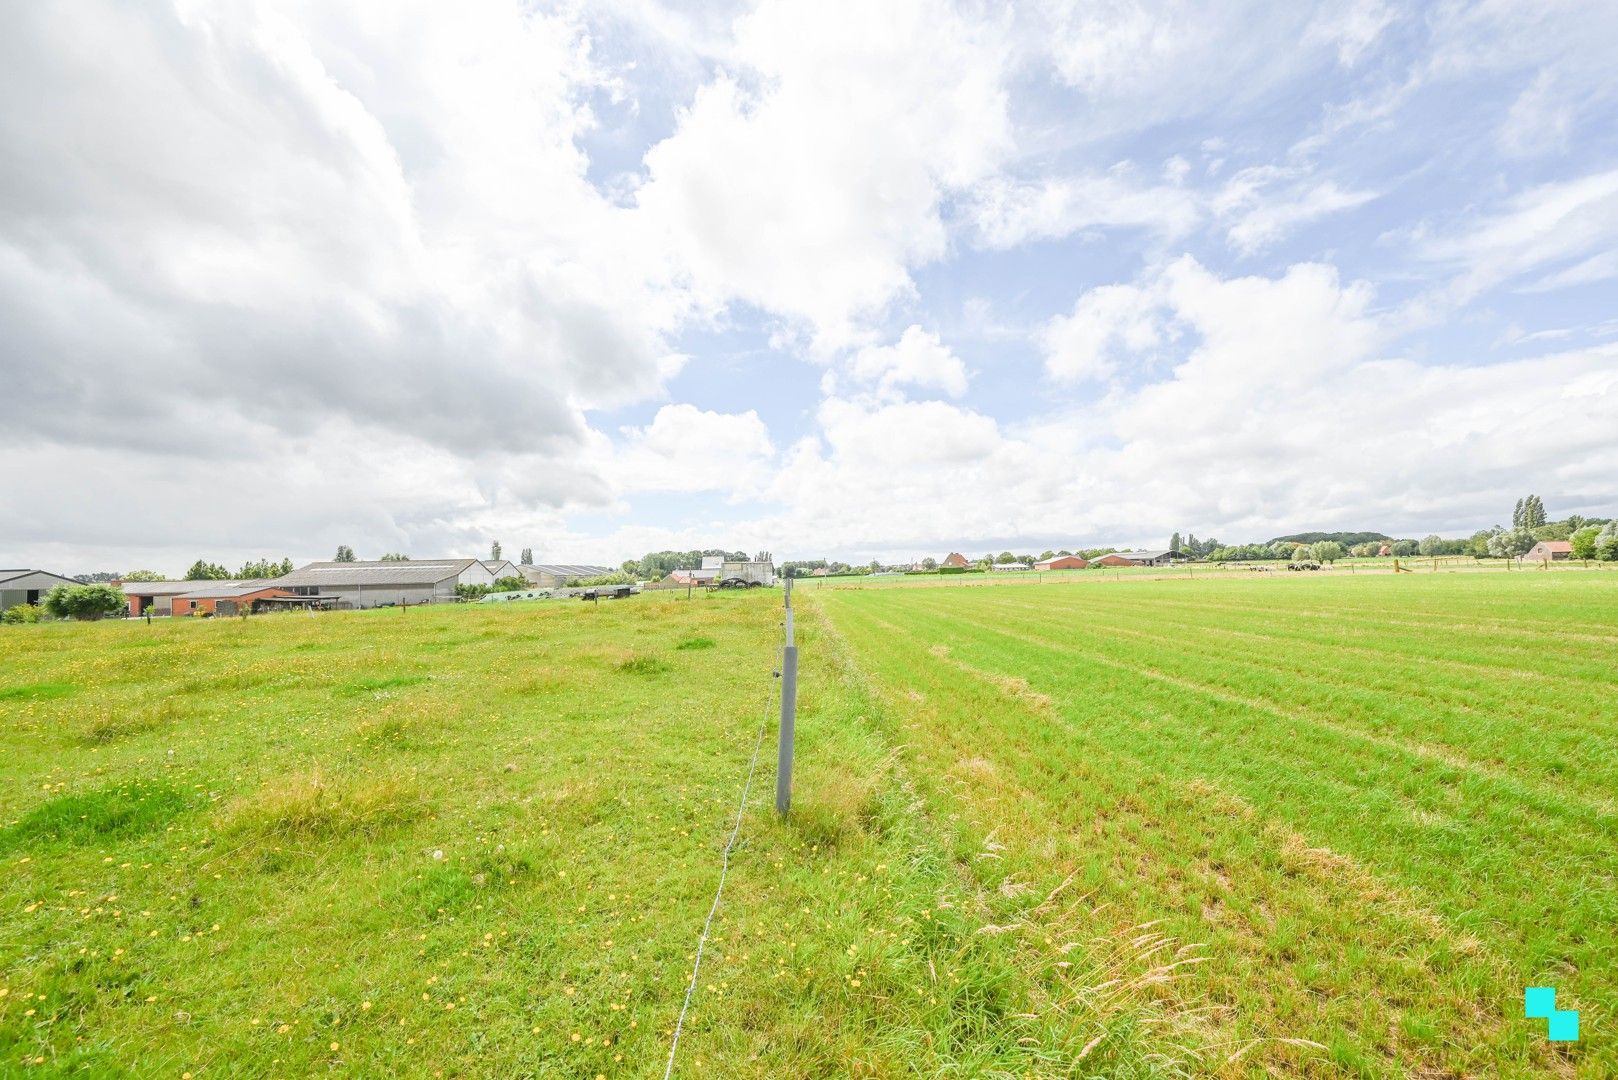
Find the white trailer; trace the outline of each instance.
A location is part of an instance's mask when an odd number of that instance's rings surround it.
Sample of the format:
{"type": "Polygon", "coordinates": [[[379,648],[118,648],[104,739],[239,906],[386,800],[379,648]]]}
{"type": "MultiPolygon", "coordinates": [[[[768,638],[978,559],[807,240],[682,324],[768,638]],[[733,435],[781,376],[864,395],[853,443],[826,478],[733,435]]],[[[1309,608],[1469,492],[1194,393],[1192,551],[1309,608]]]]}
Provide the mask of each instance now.
{"type": "Polygon", "coordinates": [[[767,587],[776,585],[776,576],[772,558],[766,558],[761,560],[723,560],[717,582],[719,588],[738,588],[767,587]]]}

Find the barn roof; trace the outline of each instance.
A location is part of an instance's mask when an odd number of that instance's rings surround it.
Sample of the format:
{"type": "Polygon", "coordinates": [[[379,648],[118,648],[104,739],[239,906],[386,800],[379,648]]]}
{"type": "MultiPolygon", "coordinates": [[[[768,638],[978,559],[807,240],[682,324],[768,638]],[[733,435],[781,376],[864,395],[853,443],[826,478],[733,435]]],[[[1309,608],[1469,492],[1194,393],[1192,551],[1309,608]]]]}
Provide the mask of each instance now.
{"type": "Polygon", "coordinates": [[[471,566],[479,565],[479,560],[467,559],[390,561],[314,562],[274,580],[277,586],[322,587],[337,587],[345,585],[389,585],[434,584],[459,575],[471,566]]]}

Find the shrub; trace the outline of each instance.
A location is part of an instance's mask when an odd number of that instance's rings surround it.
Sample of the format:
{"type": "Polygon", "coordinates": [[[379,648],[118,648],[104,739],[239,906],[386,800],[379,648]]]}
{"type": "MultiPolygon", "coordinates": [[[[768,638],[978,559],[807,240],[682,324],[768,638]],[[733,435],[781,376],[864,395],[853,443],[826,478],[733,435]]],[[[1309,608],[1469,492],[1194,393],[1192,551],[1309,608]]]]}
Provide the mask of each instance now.
{"type": "Polygon", "coordinates": [[[617,571],[612,573],[586,578],[574,578],[567,581],[567,587],[587,587],[629,584],[635,584],[635,579],[623,571],[617,571]]]}
{"type": "Polygon", "coordinates": [[[121,589],[105,584],[56,586],[44,598],[44,611],[56,618],[94,619],[123,610],[127,604],[121,589]]]}
{"type": "Polygon", "coordinates": [[[34,604],[21,604],[0,612],[0,623],[7,624],[31,624],[39,622],[42,612],[41,606],[34,604]]]}
{"type": "Polygon", "coordinates": [[[520,575],[508,575],[495,581],[492,587],[492,592],[506,592],[527,591],[532,587],[526,578],[520,575]]]}

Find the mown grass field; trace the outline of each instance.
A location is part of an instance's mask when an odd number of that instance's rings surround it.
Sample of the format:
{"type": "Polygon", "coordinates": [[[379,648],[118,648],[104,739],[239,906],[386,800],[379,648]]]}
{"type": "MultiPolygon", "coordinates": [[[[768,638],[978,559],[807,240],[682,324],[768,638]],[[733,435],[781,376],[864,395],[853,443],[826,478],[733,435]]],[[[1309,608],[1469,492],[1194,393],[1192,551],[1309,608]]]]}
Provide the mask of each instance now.
{"type": "MultiPolygon", "coordinates": [[[[773,722],[682,1041],[677,1076],[1612,1075],[1618,841],[1618,575],[1573,573],[1122,581],[986,589],[800,589],[802,663],[796,804],[786,824],[773,815],[773,722]],[[1583,1042],[1557,1049],[1519,1013],[1525,984],[1557,985],[1560,1005],[1582,1009],[1583,1042]]],[[[778,591],[591,605],[554,603],[10,628],[0,637],[0,867],[0,1074],[44,1076],[659,1076],[768,696],[780,622],[778,591]]]]}
{"type": "Polygon", "coordinates": [[[805,593],[825,609],[901,721],[910,766],[937,812],[950,805],[970,827],[962,845],[994,843],[994,858],[976,863],[982,888],[1010,880],[1039,891],[1077,871],[1089,935],[1115,940],[1145,921],[1206,959],[1173,985],[1175,1008],[1201,1046],[1246,1049],[1235,1065],[1259,1072],[1389,1076],[1618,1075],[1611,1030],[1618,978],[1618,575],[1568,573],[1455,576],[1307,577],[947,590],[842,589],[805,593]],[[1556,985],[1559,1005],[1582,1010],[1583,1042],[1554,1048],[1521,1013],[1525,985],[1556,985]],[[1305,1038],[1319,1048],[1267,1040],[1305,1038]]]}

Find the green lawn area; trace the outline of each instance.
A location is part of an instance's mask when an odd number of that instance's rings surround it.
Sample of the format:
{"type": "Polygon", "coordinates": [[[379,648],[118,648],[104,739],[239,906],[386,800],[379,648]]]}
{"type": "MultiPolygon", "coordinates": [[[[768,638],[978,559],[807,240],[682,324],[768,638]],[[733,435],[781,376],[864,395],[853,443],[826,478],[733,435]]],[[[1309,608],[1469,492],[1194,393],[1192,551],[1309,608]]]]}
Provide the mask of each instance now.
{"type": "Polygon", "coordinates": [[[231,619],[5,627],[0,635],[0,868],[0,1076],[660,1076],[756,738],[770,717],[746,815],[682,1040],[677,1076],[1406,1076],[1613,1074],[1618,844],[1618,573],[1546,574],[1252,575],[1251,579],[1104,579],[1009,588],[801,588],[798,593],[802,660],[796,803],[785,824],[772,811],[778,590],[586,604],[539,602],[231,619]],[[1556,985],[1559,1005],[1582,1010],[1583,1043],[1553,1048],[1521,1013],[1523,986],[1556,985]]]}

